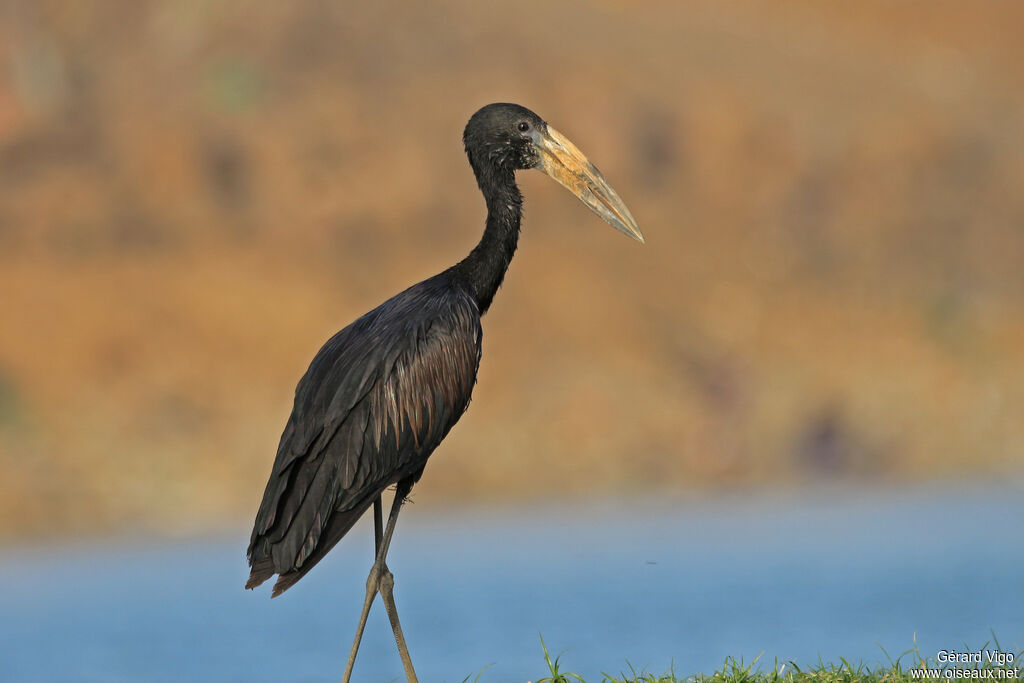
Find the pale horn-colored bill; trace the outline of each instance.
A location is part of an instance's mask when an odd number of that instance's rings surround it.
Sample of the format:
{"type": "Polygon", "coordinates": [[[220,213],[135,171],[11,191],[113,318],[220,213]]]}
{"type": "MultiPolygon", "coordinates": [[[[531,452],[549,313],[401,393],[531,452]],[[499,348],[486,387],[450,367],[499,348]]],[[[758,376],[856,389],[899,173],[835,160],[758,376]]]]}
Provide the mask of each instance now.
{"type": "Polygon", "coordinates": [[[632,215],[618,194],[598,170],[573,143],[551,126],[547,126],[546,133],[540,133],[535,143],[541,152],[540,169],[570,191],[592,210],[616,229],[641,243],[645,241],[632,215]]]}

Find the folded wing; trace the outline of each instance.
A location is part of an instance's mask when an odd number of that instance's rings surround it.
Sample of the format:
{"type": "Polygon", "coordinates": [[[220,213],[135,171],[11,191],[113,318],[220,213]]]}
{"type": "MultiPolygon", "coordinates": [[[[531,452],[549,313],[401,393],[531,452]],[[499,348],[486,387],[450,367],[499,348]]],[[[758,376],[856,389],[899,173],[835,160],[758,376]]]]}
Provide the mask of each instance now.
{"type": "Polygon", "coordinates": [[[435,277],[403,292],[340,331],[324,345],[297,386],[294,407],[281,439],[275,463],[255,522],[248,553],[251,572],[246,588],[251,588],[279,573],[273,595],[278,595],[309,571],[345,534],[385,488],[407,477],[418,479],[429,456],[468,406],[480,359],[480,321],[475,302],[467,295],[452,296],[451,286],[435,277]]]}

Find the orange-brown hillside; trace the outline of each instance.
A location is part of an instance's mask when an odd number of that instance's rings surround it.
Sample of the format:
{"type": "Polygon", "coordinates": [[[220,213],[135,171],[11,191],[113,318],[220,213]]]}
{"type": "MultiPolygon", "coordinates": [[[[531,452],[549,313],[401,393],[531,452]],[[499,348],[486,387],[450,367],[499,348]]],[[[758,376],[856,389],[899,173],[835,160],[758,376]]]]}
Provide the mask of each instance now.
{"type": "Polygon", "coordinates": [[[0,8],[0,528],[8,536],[124,527],[187,530],[245,519],[255,511],[297,379],[320,344],[337,329],[401,288],[446,267],[470,250],[483,225],[483,206],[460,147],[461,126],[478,105],[508,99],[536,109],[592,157],[627,200],[649,242],[630,244],[539,173],[522,177],[528,210],[520,251],[485,325],[484,359],[473,407],[433,460],[417,494],[425,501],[763,485],[828,475],[875,479],[1019,473],[1024,460],[1024,187],[1024,5],[947,2],[769,3],[583,2],[441,3],[16,1],[0,8]]]}

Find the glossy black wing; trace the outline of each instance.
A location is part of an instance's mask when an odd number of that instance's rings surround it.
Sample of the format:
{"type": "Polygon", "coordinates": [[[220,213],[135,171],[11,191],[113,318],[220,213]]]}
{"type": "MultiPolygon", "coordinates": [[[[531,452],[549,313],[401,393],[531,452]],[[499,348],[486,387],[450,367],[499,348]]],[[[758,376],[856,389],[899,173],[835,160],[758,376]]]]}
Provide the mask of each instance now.
{"type": "Polygon", "coordinates": [[[252,570],[247,586],[252,588],[276,573],[281,575],[274,592],[275,596],[303,576],[340,539],[385,488],[409,476],[418,475],[430,454],[467,408],[479,365],[481,328],[475,301],[460,287],[439,276],[406,290],[340,331],[324,345],[297,386],[294,408],[283,433],[273,468],[255,523],[247,556],[252,570]]]}

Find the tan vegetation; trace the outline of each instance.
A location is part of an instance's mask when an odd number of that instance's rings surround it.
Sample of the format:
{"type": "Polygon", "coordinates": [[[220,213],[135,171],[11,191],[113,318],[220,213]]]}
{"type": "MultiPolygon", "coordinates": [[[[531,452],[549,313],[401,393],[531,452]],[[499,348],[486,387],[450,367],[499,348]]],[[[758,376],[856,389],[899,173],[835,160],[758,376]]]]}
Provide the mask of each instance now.
{"type": "Polygon", "coordinates": [[[421,501],[752,486],[830,475],[874,479],[1019,473],[1024,459],[1024,187],[1024,4],[948,2],[766,3],[588,2],[440,3],[65,1],[16,0],[0,8],[0,533],[34,535],[106,528],[197,529],[247,519],[256,508],[297,379],[320,344],[335,330],[405,286],[445,268],[471,249],[482,228],[483,208],[460,147],[461,126],[478,105],[513,100],[535,109],[582,147],[623,195],[648,239],[643,248],[618,235],[539,173],[522,177],[528,210],[520,252],[485,324],[484,359],[473,406],[433,460],[416,496],[421,501]]]}

